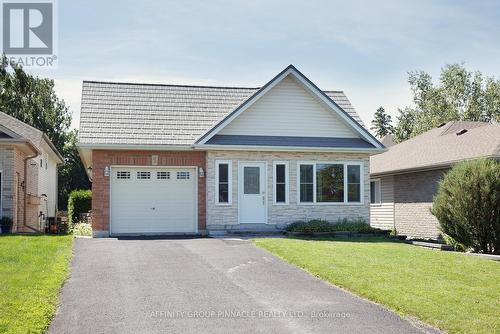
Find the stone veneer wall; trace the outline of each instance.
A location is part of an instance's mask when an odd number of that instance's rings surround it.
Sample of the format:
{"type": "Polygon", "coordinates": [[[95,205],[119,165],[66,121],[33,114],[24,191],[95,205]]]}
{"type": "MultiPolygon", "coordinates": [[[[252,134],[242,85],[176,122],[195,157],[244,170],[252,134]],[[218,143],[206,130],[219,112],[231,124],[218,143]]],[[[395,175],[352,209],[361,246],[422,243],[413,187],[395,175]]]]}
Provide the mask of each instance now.
{"type": "Polygon", "coordinates": [[[284,225],[299,220],[318,218],[334,221],[340,218],[348,217],[352,218],[361,217],[369,222],[370,197],[369,184],[369,155],[365,154],[289,152],[261,152],[239,151],[208,151],[207,156],[207,227],[234,224],[238,224],[238,161],[267,161],[267,194],[268,224],[284,225]],[[350,161],[363,163],[362,171],[364,183],[362,198],[363,204],[301,205],[297,203],[297,163],[300,161],[335,162],[343,162],[350,161]],[[215,190],[215,160],[232,160],[232,205],[217,205],[215,190]],[[288,205],[273,205],[273,161],[288,161],[289,189],[289,198],[288,205]]]}

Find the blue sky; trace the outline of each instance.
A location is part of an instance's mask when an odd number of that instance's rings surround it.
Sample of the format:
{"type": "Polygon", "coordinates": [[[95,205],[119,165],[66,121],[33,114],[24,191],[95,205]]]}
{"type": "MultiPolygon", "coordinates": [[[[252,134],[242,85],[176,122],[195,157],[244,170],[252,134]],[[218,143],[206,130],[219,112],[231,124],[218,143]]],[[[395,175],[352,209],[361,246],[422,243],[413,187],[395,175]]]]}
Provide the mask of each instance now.
{"type": "Polygon", "coordinates": [[[411,70],[424,70],[436,77],[442,66],[448,63],[464,62],[470,70],[479,70],[490,76],[500,77],[500,1],[263,1],[259,0],[241,1],[136,1],[78,1],[58,0],[59,34],[59,67],[55,70],[36,71],[39,75],[55,78],[57,93],[68,103],[77,123],[80,105],[81,83],[83,79],[143,82],[251,86],[261,86],[289,64],[293,64],[321,88],[344,90],[365,122],[369,124],[375,110],[381,105],[395,116],[397,108],[411,103],[411,96],[407,82],[407,72],[411,70]]]}

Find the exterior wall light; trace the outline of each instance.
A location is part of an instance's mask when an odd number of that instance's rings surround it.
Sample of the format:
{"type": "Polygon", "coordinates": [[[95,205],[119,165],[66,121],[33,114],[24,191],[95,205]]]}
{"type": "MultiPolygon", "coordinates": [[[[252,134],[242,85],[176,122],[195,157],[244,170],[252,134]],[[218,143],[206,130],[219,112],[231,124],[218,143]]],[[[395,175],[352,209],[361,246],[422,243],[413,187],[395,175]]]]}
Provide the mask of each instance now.
{"type": "Polygon", "coordinates": [[[203,168],[201,167],[199,167],[198,171],[198,175],[200,178],[204,178],[205,176],[205,172],[203,168]]]}
{"type": "Polygon", "coordinates": [[[87,169],[87,173],[89,177],[90,180],[92,180],[92,173],[93,169],[92,171],[92,166],[89,166],[87,169]]]}

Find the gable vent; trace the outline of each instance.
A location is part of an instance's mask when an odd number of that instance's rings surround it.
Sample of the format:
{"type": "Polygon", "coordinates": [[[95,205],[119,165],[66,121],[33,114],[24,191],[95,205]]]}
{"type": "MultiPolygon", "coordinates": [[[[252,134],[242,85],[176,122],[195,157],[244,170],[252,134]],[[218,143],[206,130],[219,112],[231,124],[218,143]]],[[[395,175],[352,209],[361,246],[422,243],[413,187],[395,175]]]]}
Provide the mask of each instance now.
{"type": "Polygon", "coordinates": [[[457,136],[459,136],[467,132],[469,130],[465,129],[463,129],[457,132],[456,133],[457,136]]]}

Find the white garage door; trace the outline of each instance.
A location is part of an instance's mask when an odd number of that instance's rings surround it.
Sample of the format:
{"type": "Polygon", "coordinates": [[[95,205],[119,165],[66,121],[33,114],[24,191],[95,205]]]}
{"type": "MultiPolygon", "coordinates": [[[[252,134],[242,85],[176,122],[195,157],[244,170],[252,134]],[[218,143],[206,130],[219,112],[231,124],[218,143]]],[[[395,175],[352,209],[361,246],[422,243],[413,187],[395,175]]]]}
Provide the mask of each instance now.
{"type": "Polygon", "coordinates": [[[111,234],[150,234],[173,233],[191,233],[196,232],[196,204],[196,170],[191,168],[127,168],[113,167],[111,171],[111,193],[110,197],[111,215],[111,234]]]}

